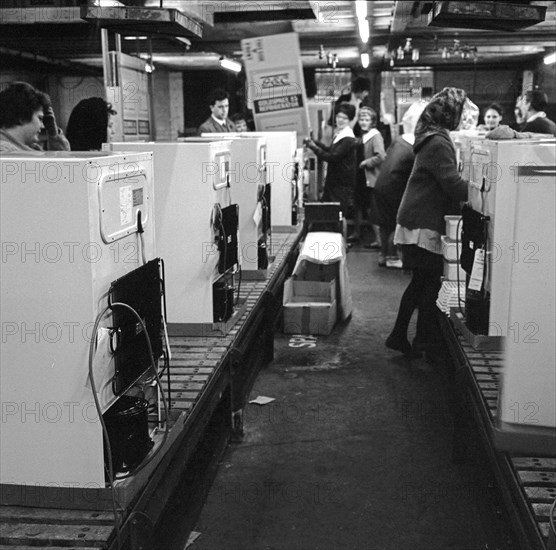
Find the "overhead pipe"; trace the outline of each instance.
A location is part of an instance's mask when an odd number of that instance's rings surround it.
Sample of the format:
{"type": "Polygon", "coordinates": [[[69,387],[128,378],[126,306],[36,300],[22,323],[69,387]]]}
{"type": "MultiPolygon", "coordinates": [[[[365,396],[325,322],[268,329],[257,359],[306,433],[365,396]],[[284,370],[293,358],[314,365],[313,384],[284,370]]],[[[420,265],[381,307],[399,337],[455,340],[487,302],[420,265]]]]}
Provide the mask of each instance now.
{"type": "Polygon", "coordinates": [[[78,70],[81,72],[98,76],[99,70],[84,64],[51,58],[40,54],[18,50],[16,50],[2,46],[0,46],[0,55],[4,55],[40,63],[44,63],[50,65],[64,68],[65,69],[78,70]]]}

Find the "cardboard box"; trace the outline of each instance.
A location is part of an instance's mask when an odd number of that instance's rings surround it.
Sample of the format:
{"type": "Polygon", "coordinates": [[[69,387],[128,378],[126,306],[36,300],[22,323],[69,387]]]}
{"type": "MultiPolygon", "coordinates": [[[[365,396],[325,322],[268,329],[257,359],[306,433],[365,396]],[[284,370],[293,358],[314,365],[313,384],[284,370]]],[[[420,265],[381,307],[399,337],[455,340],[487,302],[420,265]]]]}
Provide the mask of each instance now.
{"type": "Polygon", "coordinates": [[[283,309],[283,317],[284,333],[291,334],[329,335],[334,326],[337,318],[336,291],[336,281],[321,282],[313,281],[305,281],[289,278],[284,282],[283,309]]]}
{"type": "Polygon", "coordinates": [[[462,244],[461,240],[457,241],[449,238],[444,234],[441,238],[442,252],[444,259],[450,262],[458,262],[460,258],[461,254],[462,244]]]}
{"type": "Polygon", "coordinates": [[[297,280],[303,281],[307,281],[330,282],[339,277],[339,262],[328,264],[317,263],[305,260],[307,261],[302,261],[294,272],[297,280]]]}
{"type": "Polygon", "coordinates": [[[466,282],[467,273],[466,273],[458,262],[450,262],[444,259],[444,269],[443,273],[444,279],[452,281],[458,281],[458,270],[459,272],[459,282],[466,282]]]}

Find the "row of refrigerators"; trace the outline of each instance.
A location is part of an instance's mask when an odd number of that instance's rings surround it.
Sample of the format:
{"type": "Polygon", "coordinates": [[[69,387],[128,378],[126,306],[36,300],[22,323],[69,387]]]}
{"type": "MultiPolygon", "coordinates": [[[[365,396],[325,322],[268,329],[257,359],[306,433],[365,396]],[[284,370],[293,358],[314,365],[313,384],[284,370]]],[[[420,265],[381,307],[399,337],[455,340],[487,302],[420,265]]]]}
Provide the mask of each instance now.
{"type": "Polygon", "coordinates": [[[503,372],[499,396],[495,440],[499,448],[529,455],[556,455],[556,218],[556,141],[549,136],[523,140],[488,140],[478,130],[452,132],[461,176],[469,181],[468,200],[462,210],[460,226],[453,241],[444,237],[444,244],[452,245],[459,264],[454,272],[465,275],[458,284],[460,294],[455,302],[452,318],[457,321],[461,311],[465,326],[462,330],[479,355],[482,348],[503,350],[503,372]]]}
{"type": "Polygon", "coordinates": [[[1,269],[2,319],[1,395],[2,415],[0,484],[105,486],[105,456],[99,414],[105,414],[162,355],[170,353],[167,335],[223,336],[243,311],[239,293],[242,279],[265,279],[273,256],[273,230],[295,230],[297,209],[302,193],[302,160],[295,132],[214,135],[168,142],[106,144],[103,152],[77,152],[13,153],[0,158],[2,195],[1,205],[2,259],[1,269]],[[137,314],[125,310],[121,303],[133,308],[137,314]],[[150,336],[151,351],[146,343],[145,332],[150,336]],[[91,392],[91,374],[96,392],[91,392]]]}
{"type": "MultiPolygon", "coordinates": [[[[172,334],[206,336],[223,333],[238,311],[240,277],[264,278],[272,255],[272,228],[293,228],[301,190],[302,157],[293,132],[211,136],[170,143],[111,143],[103,153],[7,154],[0,159],[1,174],[2,414],[0,484],[104,486],[103,435],[91,397],[90,370],[95,380],[102,414],[113,406],[155,358],[167,351],[161,335],[167,330],[172,334]],[[139,322],[114,305],[121,302],[131,305],[145,322],[145,331],[139,322]],[[152,337],[152,354],[144,346],[144,331],[152,337]]],[[[466,268],[465,322],[471,333],[499,340],[504,347],[504,373],[498,415],[500,446],[531,453],[556,454],[555,278],[556,143],[552,140],[491,141],[470,132],[453,134],[463,176],[470,181],[468,207],[463,211],[459,259],[466,268]]]]}

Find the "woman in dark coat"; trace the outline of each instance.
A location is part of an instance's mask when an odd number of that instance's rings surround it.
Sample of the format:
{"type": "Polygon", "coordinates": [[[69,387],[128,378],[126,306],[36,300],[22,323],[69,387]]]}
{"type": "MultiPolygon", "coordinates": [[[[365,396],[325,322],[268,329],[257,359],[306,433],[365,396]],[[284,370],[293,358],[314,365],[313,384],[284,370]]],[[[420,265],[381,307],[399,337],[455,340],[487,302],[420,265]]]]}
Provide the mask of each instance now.
{"type": "Polygon", "coordinates": [[[415,102],[408,109],[402,119],[404,133],[397,138],[390,146],[386,152],[386,156],[377,179],[374,191],[377,214],[377,223],[380,228],[381,244],[381,251],[379,255],[379,266],[401,267],[401,261],[398,257],[396,248],[393,243],[393,238],[396,225],[396,216],[410,175],[413,167],[414,159],[413,147],[415,140],[415,126],[426,104],[422,102],[415,102]]]}
{"type": "Polygon", "coordinates": [[[387,347],[409,354],[413,351],[426,351],[433,356],[441,351],[442,340],[437,315],[436,300],[440,289],[443,270],[443,260],[441,246],[441,237],[445,232],[445,215],[453,213],[454,202],[467,200],[468,182],[462,179],[457,169],[455,148],[448,132],[458,128],[462,117],[466,95],[462,89],[446,88],[434,96],[424,110],[417,123],[414,148],[415,159],[413,168],[398,211],[394,242],[402,246],[404,268],[412,270],[412,279],[403,295],[394,329],[386,341],[387,347]],[[416,334],[412,348],[407,339],[407,328],[415,305],[418,309],[416,334]]]}
{"type": "Polygon", "coordinates": [[[356,140],[349,123],[354,119],[356,110],[352,104],[342,103],[337,106],[335,119],[336,123],[335,134],[331,145],[329,146],[309,138],[304,140],[304,144],[314,152],[318,158],[327,162],[327,170],[322,198],[323,202],[340,202],[344,217],[351,217],[353,208],[353,199],[357,166],[356,149],[356,140]]]}

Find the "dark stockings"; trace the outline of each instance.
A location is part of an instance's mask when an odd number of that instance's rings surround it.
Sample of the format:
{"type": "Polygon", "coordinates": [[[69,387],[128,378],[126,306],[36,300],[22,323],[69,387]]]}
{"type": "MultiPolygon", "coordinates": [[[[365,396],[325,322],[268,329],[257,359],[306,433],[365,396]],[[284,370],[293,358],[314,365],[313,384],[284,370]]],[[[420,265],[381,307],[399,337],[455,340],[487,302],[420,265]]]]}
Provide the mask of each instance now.
{"type": "Polygon", "coordinates": [[[413,268],[412,273],[412,278],[401,299],[399,309],[392,336],[401,341],[407,341],[407,332],[414,309],[418,309],[418,314],[414,349],[421,349],[440,346],[441,342],[440,328],[438,323],[436,301],[441,284],[442,269],[433,269],[413,268]]]}

